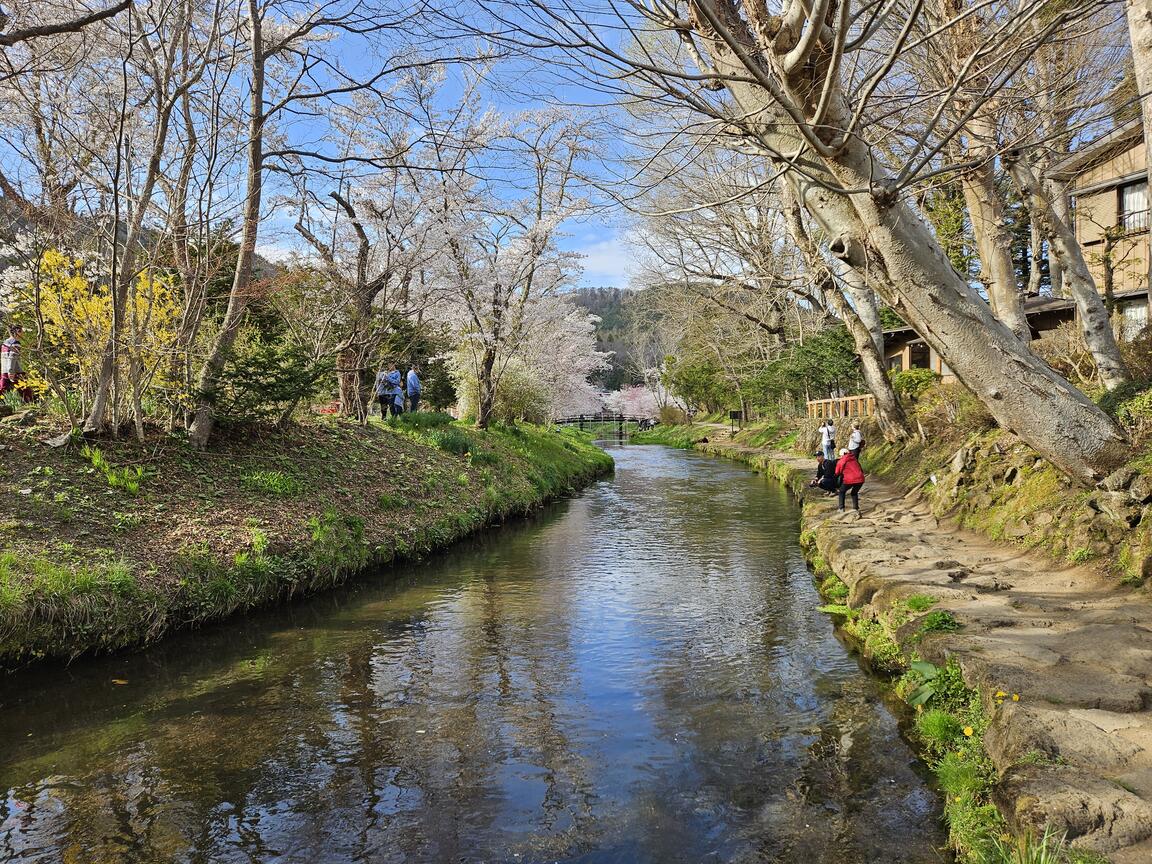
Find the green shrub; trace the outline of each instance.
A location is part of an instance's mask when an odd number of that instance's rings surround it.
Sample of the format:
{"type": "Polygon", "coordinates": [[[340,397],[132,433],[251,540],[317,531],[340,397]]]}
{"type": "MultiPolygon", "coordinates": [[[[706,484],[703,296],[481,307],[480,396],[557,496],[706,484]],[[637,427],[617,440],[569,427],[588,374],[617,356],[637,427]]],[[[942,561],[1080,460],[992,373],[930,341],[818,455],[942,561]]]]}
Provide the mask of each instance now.
{"type": "Polygon", "coordinates": [[[945,610],[935,610],[927,615],[924,619],[921,628],[922,632],[953,632],[960,629],[961,625],[949,611],[945,610]]]}
{"type": "Polygon", "coordinates": [[[848,598],[850,591],[849,587],[837,576],[833,574],[822,580],[819,587],[819,593],[824,597],[831,601],[837,602],[846,600],[848,598]]]}
{"type": "Polygon", "coordinates": [[[224,383],[214,395],[214,410],[223,421],[235,423],[250,423],[282,420],[302,400],[310,398],[316,391],[321,379],[331,372],[332,364],[317,360],[301,346],[281,341],[265,341],[263,335],[253,328],[247,328],[242,333],[220,379],[224,383]]]}
{"type": "Polygon", "coordinates": [[[930,369],[915,368],[907,370],[891,372],[890,376],[893,388],[897,394],[909,400],[914,401],[940,381],[940,376],[930,369]]]}

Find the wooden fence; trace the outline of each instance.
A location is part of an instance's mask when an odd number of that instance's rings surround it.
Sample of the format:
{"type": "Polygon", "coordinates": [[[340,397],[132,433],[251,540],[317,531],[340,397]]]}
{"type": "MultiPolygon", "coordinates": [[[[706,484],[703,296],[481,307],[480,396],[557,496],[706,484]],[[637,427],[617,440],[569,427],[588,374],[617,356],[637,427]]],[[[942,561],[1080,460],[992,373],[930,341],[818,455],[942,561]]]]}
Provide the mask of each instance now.
{"type": "Polygon", "coordinates": [[[875,412],[875,401],[873,395],[857,395],[837,398],[807,401],[808,418],[823,419],[837,417],[855,417],[872,416],[875,412]]]}

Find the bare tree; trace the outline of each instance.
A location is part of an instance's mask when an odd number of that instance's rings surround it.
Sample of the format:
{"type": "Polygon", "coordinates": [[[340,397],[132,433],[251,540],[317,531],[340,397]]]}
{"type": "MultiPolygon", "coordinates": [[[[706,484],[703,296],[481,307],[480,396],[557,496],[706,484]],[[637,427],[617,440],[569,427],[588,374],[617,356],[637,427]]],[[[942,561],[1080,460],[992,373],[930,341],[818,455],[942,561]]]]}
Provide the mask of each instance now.
{"type": "MultiPolygon", "coordinates": [[[[134,0],[121,0],[107,7],[66,20],[29,26],[16,30],[0,33],[0,47],[9,47],[28,40],[77,32],[92,24],[109,19],[125,11],[133,5],[134,0]]],[[[0,11],[0,29],[7,27],[10,17],[6,14],[0,11]]]]}
{"type": "Polygon", "coordinates": [[[199,372],[193,420],[188,431],[195,447],[206,447],[216,422],[214,407],[218,397],[221,376],[235,343],[253,295],[252,271],[259,231],[266,176],[271,167],[307,164],[338,165],[348,161],[366,161],[327,150],[322,146],[292,143],[286,139],[269,148],[264,141],[277,122],[308,113],[314,115],[356,92],[376,92],[384,99],[383,85],[407,70],[433,62],[425,58],[408,59],[400,55],[373,68],[370,73],[347,70],[327,42],[336,36],[352,39],[415,26],[415,16],[406,9],[395,11],[365,0],[326,0],[307,10],[288,0],[246,0],[245,28],[248,83],[245,186],[239,243],[232,285],[221,326],[199,372]]]}
{"type": "Polygon", "coordinates": [[[668,102],[687,107],[741,134],[759,149],[829,239],[829,252],[858,272],[933,347],[1004,428],[1011,429],[1069,475],[1089,483],[1103,476],[1126,458],[1129,446],[1118,426],[1088,398],[1031,353],[951,265],[932,232],[905,199],[908,188],[935,172],[957,170],[958,166],[940,165],[940,159],[974,111],[952,120],[947,113],[960,89],[970,85],[973,108],[994,97],[1020,70],[1040,43],[1085,11],[1084,6],[1060,7],[1043,0],[1023,4],[984,3],[982,36],[956,69],[955,81],[942,93],[921,93],[916,99],[935,102],[927,120],[901,141],[899,163],[888,163],[895,149],[884,142],[906,135],[898,123],[907,107],[907,95],[884,101],[894,68],[921,43],[962,24],[974,7],[966,7],[921,37],[913,35],[924,12],[918,2],[906,10],[896,4],[867,4],[855,10],[850,2],[787,2],[778,16],[751,0],[696,0],[616,7],[617,22],[636,35],[636,51],[626,55],[582,14],[531,0],[527,12],[512,21],[499,6],[488,6],[490,13],[537,43],[583,59],[592,55],[605,64],[604,74],[640,76],[668,102]],[[676,36],[684,46],[675,65],[643,51],[653,32],[676,36]]]}

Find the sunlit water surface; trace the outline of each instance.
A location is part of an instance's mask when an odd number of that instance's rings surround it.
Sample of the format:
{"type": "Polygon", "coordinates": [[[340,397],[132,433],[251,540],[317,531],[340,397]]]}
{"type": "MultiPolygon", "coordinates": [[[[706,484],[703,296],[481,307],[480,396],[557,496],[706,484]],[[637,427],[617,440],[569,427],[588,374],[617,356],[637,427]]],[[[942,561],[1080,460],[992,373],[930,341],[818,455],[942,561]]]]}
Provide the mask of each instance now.
{"type": "Polygon", "coordinates": [[[878,689],[831,633],[798,548],[798,512],[783,490],[739,466],[664,447],[615,448],[617,475],[528,522],[500,529],[421,564],[405,566],[291,608],[174,638],[147,652],[0,678],[0,861],[41,862],[683,862],[929,862],[942,860],[937,797],[926,787],[878,689]]]}

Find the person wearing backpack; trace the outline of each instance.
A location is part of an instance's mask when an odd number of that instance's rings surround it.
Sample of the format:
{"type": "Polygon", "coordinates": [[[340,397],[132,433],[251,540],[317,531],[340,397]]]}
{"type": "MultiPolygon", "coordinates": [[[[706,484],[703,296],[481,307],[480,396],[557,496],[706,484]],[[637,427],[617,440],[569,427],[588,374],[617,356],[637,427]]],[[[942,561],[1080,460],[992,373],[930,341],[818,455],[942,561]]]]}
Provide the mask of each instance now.
{"type": "Polygon", "coordinates": [[[856,451],[843,449],[835,468],[835,475],[840,482],[839,493],[839,512],[844,512],[846,495],[851,494],[853,509],[859,511],[858,493],[865,481],[865,475],[857,459],[856,451]]]}
{"type": "Polygon", "coordinates": [[[857,460],[865,443],[860,427],[860,421],[853,421],[851,425],[851,432],[848,444],[848,450],[856,455],[857,460]]]}

